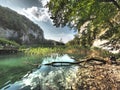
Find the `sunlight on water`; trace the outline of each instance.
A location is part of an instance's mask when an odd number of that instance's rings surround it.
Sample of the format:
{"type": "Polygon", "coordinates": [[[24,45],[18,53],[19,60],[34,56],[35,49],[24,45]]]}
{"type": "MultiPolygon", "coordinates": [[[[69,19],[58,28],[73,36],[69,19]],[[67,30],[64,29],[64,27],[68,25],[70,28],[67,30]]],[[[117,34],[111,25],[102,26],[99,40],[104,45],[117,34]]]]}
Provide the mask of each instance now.
{"type": "MultiPolygon", "coordinates": [[[[75,82],[75,78],[77,77],[76,75],[78,67],[79,66],[64,66],[56,67],[43,65],[40,67],[35,71],[31,73],[26,74],[22,79],[23,80],[18,81],[13,84],[10,84],[8,85],[1,89],[4,90],[58,90],[71,89],[71,88],[75,82]]],[[[43,60],[42,64],[50,63],[51,62],[60,62],[60,61],[64,62],[68,61],[66,62],[74,62],[74,60],[70,58],[67,54],[63,55],[62,55],[55,54],[51,55],[51,57],[47,57],[43,60]]]]}

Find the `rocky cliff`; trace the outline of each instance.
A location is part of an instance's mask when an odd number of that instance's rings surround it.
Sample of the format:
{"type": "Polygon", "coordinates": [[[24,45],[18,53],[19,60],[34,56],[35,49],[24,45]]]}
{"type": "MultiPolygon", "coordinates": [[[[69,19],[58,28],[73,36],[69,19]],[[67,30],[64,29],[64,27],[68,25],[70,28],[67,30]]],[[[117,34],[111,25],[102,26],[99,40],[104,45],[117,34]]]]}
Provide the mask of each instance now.
{"type": "Polygon", "coordinates": [[[42,29],[37,25],[35,24],[24,16],[20,15],[14,11],[13,11],[8,8],[2,7],[0,5],[0,38],[5,38],[9,40],[12,40],[18,43],[23,45],[23,44],[27,45],[40,44],[44,42],[45,41],[42,29]]]}

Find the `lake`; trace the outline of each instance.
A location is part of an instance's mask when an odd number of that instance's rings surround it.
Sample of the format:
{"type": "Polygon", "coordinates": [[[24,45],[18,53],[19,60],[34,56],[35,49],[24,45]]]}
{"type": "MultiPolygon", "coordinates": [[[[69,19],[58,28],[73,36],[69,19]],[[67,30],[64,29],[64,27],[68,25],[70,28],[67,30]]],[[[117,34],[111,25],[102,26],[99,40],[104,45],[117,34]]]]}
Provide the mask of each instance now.
{"type": "Polygon", "coordinates": [[[14,81],[18,80],[24,76],[27,72],[32,70],[33,69],[37,67],[35,66],[27,64],[30,63],[41,63],[42,59],[41,57],[35,56],[27,56],[20,53],[21,54],[11,55],[0,55],[0,89],[3,85],[4,86],[5,83],[9,81],[10,82],[16,82],[14,81]]]}
{"type": "MultiPolygon", "coordinates": [[[[75,82],[76,77],[77,78],[76,74],[78,70],[78,66],[70,65],[68,64],[70,63],[58,63],[61,62],[74,62],[74,59],[70,58],[70,56],[66,54],[62,55],[57,54],[53,54],[47,57],[41,58],[40,58],[32,56],[31,57],[18,55],[19,56],[9,56],[9,58],[7,59],[4,57],[0,57],[3,59],[0,62],[0,69],[2,64],[3,66],[3,67],[7,68],[7,71],[5,72],[4,73],[5,76],[0,76],[5,78],[0,78],[2,81],[6,82],[6,84],[4,83],[1,84],[2,86],[1,90],[62,90],[71,89],[75,82]],[[31,63],[36,63],[36,62],[40,64],[39,66],[33,69],[33,66],[31,69],[31,65],[26,65],[28,64],[24,63],[29,61],[31,63]],[[57,62],[53,65],[44,65],[52,62],[57,62]]],[[[4,69],[3,71],[5,71],[4,69]]]]}

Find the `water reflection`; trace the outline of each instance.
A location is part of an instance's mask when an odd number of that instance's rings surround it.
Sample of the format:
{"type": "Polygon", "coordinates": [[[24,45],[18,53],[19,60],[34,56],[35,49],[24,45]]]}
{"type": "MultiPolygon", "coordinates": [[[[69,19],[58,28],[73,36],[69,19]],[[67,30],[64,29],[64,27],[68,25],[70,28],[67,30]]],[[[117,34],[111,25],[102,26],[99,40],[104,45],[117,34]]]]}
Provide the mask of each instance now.
{"type": "Polygon", "coordinates": [[[75,82],[76,75],[78,67],[76,66],[72,66],[68,65],[67,67],[63,65],[62,67],[54,67],[50,65],[43,65],[45,64],[53,62],[74,62],[73,58],[72,60],[67,54],[64,55],[54,54],[49,57],[46,57],[43,61],[41,66],[35,71],[29,74],[27,74],[21,79],[23,80],[18,81],[13,84],[10,84],[6,86],[1,90],[60,90],[71,89],[71,88],[75,82]]]}

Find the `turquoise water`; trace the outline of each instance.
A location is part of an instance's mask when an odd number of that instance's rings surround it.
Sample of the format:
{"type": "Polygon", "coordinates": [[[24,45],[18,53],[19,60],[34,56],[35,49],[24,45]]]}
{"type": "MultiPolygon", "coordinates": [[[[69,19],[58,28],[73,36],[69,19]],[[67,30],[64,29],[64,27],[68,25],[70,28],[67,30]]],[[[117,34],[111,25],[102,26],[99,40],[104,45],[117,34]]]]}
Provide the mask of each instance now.
{"type": "Polygon", "coordinates": [[[41,64],[41,66],[40,66],[35,70],[29,73],[25,74],[24,75],[20,80],[16,80],[16,82],[14,83],[9,83],[4,86],[1,90],[70,90],[74,85],[76,81],[75,81],[77,77],[76,72],[77,74],[78,68],[78,66],[70,65],[66,65],[66,66],[61,64],[61,63],[59,65],[59,62],[74,62],[75,61],[66,54],[62,55],[56,54],[54,54],[50,56],[44,58],[41,64]],[[56,62],[55,66],[53,65],[46,65],[44,64],[50,63],[52,62],[56,62]],[[57,65],[59,66],[56,66],[57,65]]]}
{"type": "Polygon", "coordinates": [[[18,54],[14,55],[4,55],[0,56],[0,87],[4,86],[5,83],[9,81],[10,82],[15,82],[17,80],[21,79],[27,72],[32,70],[33,69],[37,67],[38,66],[31,65],[30,63],[34,64],[38,63],[36,64],[40,64],[42,60],[42,58],[40,57],[30,56],[26,56],[22,54],[18,54]]]}

